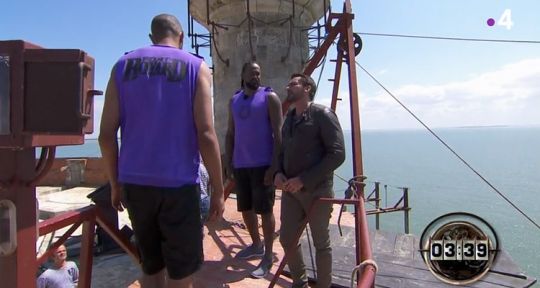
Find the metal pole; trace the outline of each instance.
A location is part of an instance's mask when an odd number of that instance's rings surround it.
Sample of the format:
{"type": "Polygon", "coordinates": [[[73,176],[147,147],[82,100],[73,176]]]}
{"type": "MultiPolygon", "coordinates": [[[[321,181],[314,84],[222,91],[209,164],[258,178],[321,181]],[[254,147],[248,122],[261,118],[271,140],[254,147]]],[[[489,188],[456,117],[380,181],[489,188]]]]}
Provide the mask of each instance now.
{"type": "Polygon", "coordinates": [[[207,0],[206,3],[206,13],[207,23],[205,24],[209,25],[210,23],[210,18],[209,14],[210,16],[209,0],[207,0]]]}
{"type": "Polygon", "coordinates": [[[380,228],[380,217],[379,213],[380,205],[380,182],[375,182],[375,195],[376,199],[375,204],[377,213],[375,214],[376,220],[376,230],[379,230],[380,228]]]}
{"type": "Polygon", "coordinates": [[[333,81],[334,82],[332,95],[331,108],[334,111],[336,111],[338,98],[340,79],[341,81],[341,72],[343,60],[343,51],[338,49],[338,53],[336,61],[336,66],[335,75],[333,81]]]}
{"type": "Polygon", "coordinates": [[[80,260],[80,274],[78,287],[85,288],[90,288],[91,286],[92,269],[93,257],[93,247],[95,232],[95,213],[92,213],[91,219],[89,219],[83,222],[80,260]]]}
{"type": "Polygon", "coordinates": [[[16,211],[16,230],[17,248],[12,254],[6,255],[0,257],[0,272],[2,276],[1,283],[1,287],[17,287],[32,288],[36,287],[36,278],[28,275],[34,275],[37,269],[36,254],[36,248],[37,232],[36,228],[37,204],[35,193],[35,187],[27,185],[35,176],[35,148],[23,148],[19,150],[0,149],[0,181],[7,185],[0,188],[0,199],[10,201],[15,205],[16,211]]]}
{"type": "Polygon", "coordinates": [[[326,25],[327,19],[327,13],[326,9],[327,5],[327,1],[325,0],[323,2],[323,9],[324,21],[326,25]]]}
{"type": "MultiPolygon", "coordinates": [[[[191,16],[191,12],[190,6],[191,0],[188,0],[187,6],[188,6],[187,12],[188,24],[188,37],[191,37],[192,35],[191,16]]],[[[192,47],[193,49],[193,44],[192,47]]]]}
{"type": "Polygon", "coordinates": [[[404,189],[403,187],[404,196],[403,194],[404,204],[404,225],[405,233],[408,234],[409,234],[409,208],[408,193],[408,189],[406,186],[404,189]]]}
{"type": "Polygon", "coordinates": [[[316,68],[318,64],[326,54],[330,46],[336,38],[340,32],[341,32],[339,28],[342,22],[341,17],[335,26],[329,28],[328,34],[318,50],[314,54],[307,64],[304,70],[304,74],[311,75],[316,68]]]}

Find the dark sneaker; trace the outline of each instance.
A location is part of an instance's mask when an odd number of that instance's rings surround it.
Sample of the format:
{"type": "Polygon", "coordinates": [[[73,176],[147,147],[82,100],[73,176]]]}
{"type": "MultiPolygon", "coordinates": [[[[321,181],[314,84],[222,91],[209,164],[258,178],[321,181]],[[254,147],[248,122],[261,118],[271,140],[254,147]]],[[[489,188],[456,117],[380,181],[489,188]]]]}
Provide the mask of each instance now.
{"type": "Polygon", "coordinates": [[[249,258],[259,257],[264,255],[264,246],[259,247],[255,247],[253,244],[245,248],[236,254],[235,258],[242,259],[251,259],[249,258]]]}
{"type": "Polygon", "coordinates": [[[268,273],[272,267],[272,260],[265,257],[265,258],[262,259],[260,263],[257,267],[251,274],[252,277],[260,279],[260,278],[264,278],[268,273]]]}

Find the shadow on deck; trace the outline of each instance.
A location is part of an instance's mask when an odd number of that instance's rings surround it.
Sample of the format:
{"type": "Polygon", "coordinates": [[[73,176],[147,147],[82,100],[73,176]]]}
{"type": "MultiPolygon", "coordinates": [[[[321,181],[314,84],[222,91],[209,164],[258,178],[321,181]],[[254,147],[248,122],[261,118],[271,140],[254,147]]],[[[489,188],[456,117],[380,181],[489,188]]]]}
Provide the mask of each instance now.
{"type": "MultiPolygon", "coordinates": [[[[218,288],[216,287],[247,288],[268,287],[284,253],[278,239],[274,243],[274,266],[265,279],[253,279],[249,275],[261,259],[254,259],[249,261],[234,259],[236,253],[252,242],[243,225],[241,214],[236,211],[236,199],[229,199],[226,203],[224,219],[218,223],[208,223],[204,229],[204,244],[205,262],[201,270],[195,274],[195,287],[218,288]]],[[[370,235],[374,258],[379,268],[376,279],[376,287],[456,287],[441,282],[431,274],[418,252],[418,239],[410,234],[399,234],[383,231],[372,231],[370,235]]],[[[336,221],[339,210],[336,205],[331,222],[331,230],[334,265],[333,277],[334,287],[350,287],[350,279],[352,270],[355,265],[355,250],[354,217],[348,213],[343,213],[342,224],[343,237],[339,235],[336,221]]],[[[111,287],[140,287],[138,281],[141,275],[139,267],[127,254],[113,254],[94,257],[92,276],[92,287],[100,288],[111,287]]],[[[483,279],[466,287],[531,287],[537,280],[525,276],[506,252],[501,251],[493,268],[483,279]]],[[[309,274],[313,277],[309,246],[305,232],[301,240],[306,264],[309,274]]],[[[41,198],[44,208],[51,203],[58,202],[54,194],[66,200],[66,195],[59,195],[55,190],[53,194],[43,194],[41,198]]],[[[276,216],[276,227],[280,227],[280,197],[278,193],[274,212],[276,216]]],[[[282,276],[275,287],[290,287],[291,283],[289,278],[282,276]]],[[[120,214],[120,224],[130,224],[125,212],[120,214]]],[[[85,198],[87,191],[82,191],[80,196],[85,198]]],[[[77,196],[73,195],[73,202],[79,202],[77,196]]],[[[72,247],[68,246],[68,250],[76,249],[76,242],[72,247]]],[[[53,236],[49,241],[54,241],[57,236],[53,236]]]]}

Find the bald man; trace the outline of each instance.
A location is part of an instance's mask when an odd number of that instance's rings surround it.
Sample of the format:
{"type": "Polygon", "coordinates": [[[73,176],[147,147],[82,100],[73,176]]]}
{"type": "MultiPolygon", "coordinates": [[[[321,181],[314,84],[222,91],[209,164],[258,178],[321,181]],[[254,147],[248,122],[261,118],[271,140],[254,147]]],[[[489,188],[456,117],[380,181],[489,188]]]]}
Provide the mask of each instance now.
{"type": "Polygon", "coordinates": [[[67,253],[65,245],[61,245],[55,249],[51,258],[53,262],[53,266],[45,271],[38,277],[37,282],[37,288],[71,288],[76,287],[79,277],[79,271],[77,265],[71,261],[67,261],[67,253]]]}
{"type": "Polygon", "coordinates": [[[184,34],[177,18],[167,14],[160,14],[152,20],[150,38],[153,45],[137,49],[122,56],[113,68],[106,92],[99,139],[102,155],[106,162],[107,171],[112,190],[111,197],[112,205],[121,212],[125,204],[131,220],[141,257],[143,274],[142,287],[193,287],[192,274],[198,270],[203,262],[202,231],[199,203],[199,167],[201,155],[209,174],[212,187],[209,216],[210,221],[220,218],[223,212],[223,191],[220,152],[212,118],[209,69],[202,59],[182,50],[184,34]],[[119,149],[117,138],[118,129],[121,131],[121,146],[119,149]]]}

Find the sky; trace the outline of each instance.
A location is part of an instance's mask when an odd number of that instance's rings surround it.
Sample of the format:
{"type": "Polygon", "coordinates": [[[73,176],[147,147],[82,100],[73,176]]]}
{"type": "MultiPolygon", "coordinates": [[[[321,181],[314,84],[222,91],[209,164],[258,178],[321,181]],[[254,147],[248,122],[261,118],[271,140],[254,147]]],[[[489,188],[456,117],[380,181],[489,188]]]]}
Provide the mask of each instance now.
{"type": "MultiPolygon", "coordinates": [[[[540,44],[494,43],[400,38],[363,35],[363,50],[355,59],[412,111],[430,127],[449,127],[499,125],[536,126],[540,125],[540,61],[540,44]]],[[[153,16],[163,12],[177,15],[186,30],[187,26],[187,1],[99,0],[88,1],[56,0],[18,0],[4,6],[0,20],[0,40],[22,39],[49,48],[75,48],[84,50],[96,59],[95,76],[95,88],[104,91],[111,67],[123,53],[148,44],[149,24],[153,16]]],[[[468,38],[530,40],[540,41],[540,0],[527,0],[352,0],[354,17],[353,30],[360,33],[379,33],[468,38]],[[508,10],[513,24],[509,29],[498,24],[506,22],[500,17],[508,10]],[[489,17],[495,20],[494,27],[487,24],[489,17]]],[[[357,71],[361,105],[361,125],[363,129],[418,129],[422,127],[358,67],[357,71]]],[[[334,64],[327,61],[321,77],[316,102],[329,104],[332,86],[326,79],[333,78],[334,64]]],[[[344,100],[338,104],[337,113],[344,129],[350,129],[348,102],[344,100]]],[[[97,132],[104,99],[97,97],[95,103],[97,132]]],[[[347,82],[341,82],[340,97],[347,100],[347,82]]],[[[332,0],[333,11],[341,10],[343,1],[332,0]]],[[[201,54],[211,63],[207,50],[203,49],[201,54]]],[[[316,80],[321,70],[316,70],[313,75],[316,80]]],[[[191,50],[188,40],[184,48],[191,50]]]]}

